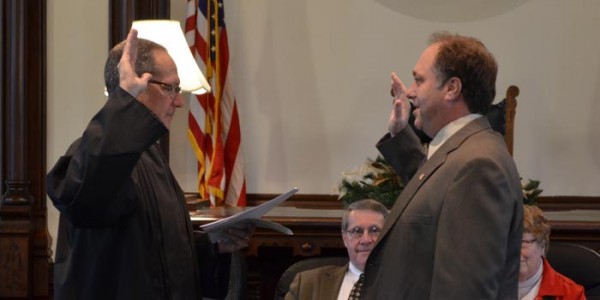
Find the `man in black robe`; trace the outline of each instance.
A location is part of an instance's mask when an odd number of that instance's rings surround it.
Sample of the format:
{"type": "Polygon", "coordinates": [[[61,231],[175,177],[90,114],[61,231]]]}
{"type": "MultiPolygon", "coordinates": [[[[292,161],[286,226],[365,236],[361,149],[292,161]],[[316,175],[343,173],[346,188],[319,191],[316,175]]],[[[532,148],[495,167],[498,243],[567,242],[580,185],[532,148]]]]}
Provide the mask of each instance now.
{"type": "Polygon", "coordinates": [[[126,40],[111,50],[105,66],[105,81],[109,97],[105,105],[93,118],[79,139],[75,141],[47,175],[47,192],[60,214],[55,270],[55,299],[199,299],[203,296],[222,297],[226,292],[227,282],[219,284],[214,280],[227,277],[229,259],[225,254],[246,246],[247,236],[253,229],[229,231],[230,241],[212,245],[205,236],[198,236],[193,232],[184,196],[157,144],[158,139],[168,132],[175,110],[183,105],[176,66],[164,48],[155,43],[137,38],[137,32],[132,29],[126,40]]]}

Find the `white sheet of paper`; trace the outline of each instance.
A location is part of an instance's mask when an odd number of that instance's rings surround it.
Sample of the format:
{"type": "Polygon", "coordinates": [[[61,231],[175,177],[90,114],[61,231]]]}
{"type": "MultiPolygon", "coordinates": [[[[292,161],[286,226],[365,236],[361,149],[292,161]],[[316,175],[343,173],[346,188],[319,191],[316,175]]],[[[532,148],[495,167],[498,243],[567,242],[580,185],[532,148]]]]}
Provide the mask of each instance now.
{"type": "Polygon", "coordinates": [[[214,243],[225,238],[223,231],[228,228],[241,224],[245,221],[253,222],[257,227],[268,228],[290,235],[294,233],[290,229],[277,223],[268,225],[268,223],[274,223],[269,221],[264,220],[256,221],[259,219],[265,214],[278,205],[289,198],[299,190],[295,187],[289,191],[279,196],[260,205],[243,211],[229,217],[206,224],[200,226],[209,236],[210,240],[214,243]]]}

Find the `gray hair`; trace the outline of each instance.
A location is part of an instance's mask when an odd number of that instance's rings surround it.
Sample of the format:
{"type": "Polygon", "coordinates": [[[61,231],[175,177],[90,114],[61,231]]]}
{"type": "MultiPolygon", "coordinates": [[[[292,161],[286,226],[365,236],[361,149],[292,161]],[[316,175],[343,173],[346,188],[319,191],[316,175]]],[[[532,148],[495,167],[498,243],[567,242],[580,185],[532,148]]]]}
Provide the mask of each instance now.
{"type": "Polygon", "coordinates": [[[364,199],[357,201],[353,202],[347,206],[342,217],[341,229],[345,232],[348,228],[348,220],[350,212],[354,210],[369,210],[381,214],[385,219],[389,212],[385,206],[381,203],[375,200],[371,199],[364,199]]]}

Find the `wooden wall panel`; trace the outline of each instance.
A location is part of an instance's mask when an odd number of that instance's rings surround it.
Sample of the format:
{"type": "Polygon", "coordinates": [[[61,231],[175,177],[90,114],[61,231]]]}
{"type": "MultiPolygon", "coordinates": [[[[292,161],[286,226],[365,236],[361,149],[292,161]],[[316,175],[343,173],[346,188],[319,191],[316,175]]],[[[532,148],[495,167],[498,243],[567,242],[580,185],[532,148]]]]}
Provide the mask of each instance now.
{"type": "Polygon", "coordinates": [[[170,19],[170,0],[109,0],[109,39],[108,48],[109,50],[115,45],[125,39],[133,21],[135,20],[148,19],[170,19]]]}
{"type": "Polygon", "coordinates": [[[49,239],[46,216],[45,176],[46,136],[45,130],[46,116],[46,0],[3,0],[0,5],[0,30],[1,34],[0,69],[1,124],[0,141],[1,155],[0,174],[2,195],[0,201],[0,263],[0,298],[23,299],[49,297],[48,276],[50,266],[49,239]]]}
{"type": "Polygon", "coordinates": [[[30,242],[28,237],[27,222],[22,222],[19,224],[15,222],[10,222],[11,228],[3,227],[3,237],[0,241],[0,252],[2,255],[0,278],[0,297],[28,298],[29,294],[29,289],[30,283],[29,278],[31,274],[29,268],[27,267],[30,263],[30,259],[29,250],[30,242]]]}

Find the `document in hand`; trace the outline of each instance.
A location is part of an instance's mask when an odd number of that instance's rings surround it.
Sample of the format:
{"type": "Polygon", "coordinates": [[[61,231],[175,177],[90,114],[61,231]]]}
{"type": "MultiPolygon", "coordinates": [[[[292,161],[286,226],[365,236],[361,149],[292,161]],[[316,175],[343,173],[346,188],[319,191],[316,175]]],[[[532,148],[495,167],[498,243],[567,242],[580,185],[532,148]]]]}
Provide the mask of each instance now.
{"type": "Polygon", "coordinates": [[[200,226],[204,232],[208,234],[210,241],[214,243],[227,238],[224,232],[227,229],[232,227],[243,228],[247,221],[253,223],[258,227],[274,230],[289,235],[293,235],[292,230],[278,223],[262,219],[261,218],[262,216],[297,192],[299,188],[294,188],[289,191],[256,207],[250,208],[229,217],[213,222],[200,226]]]}

